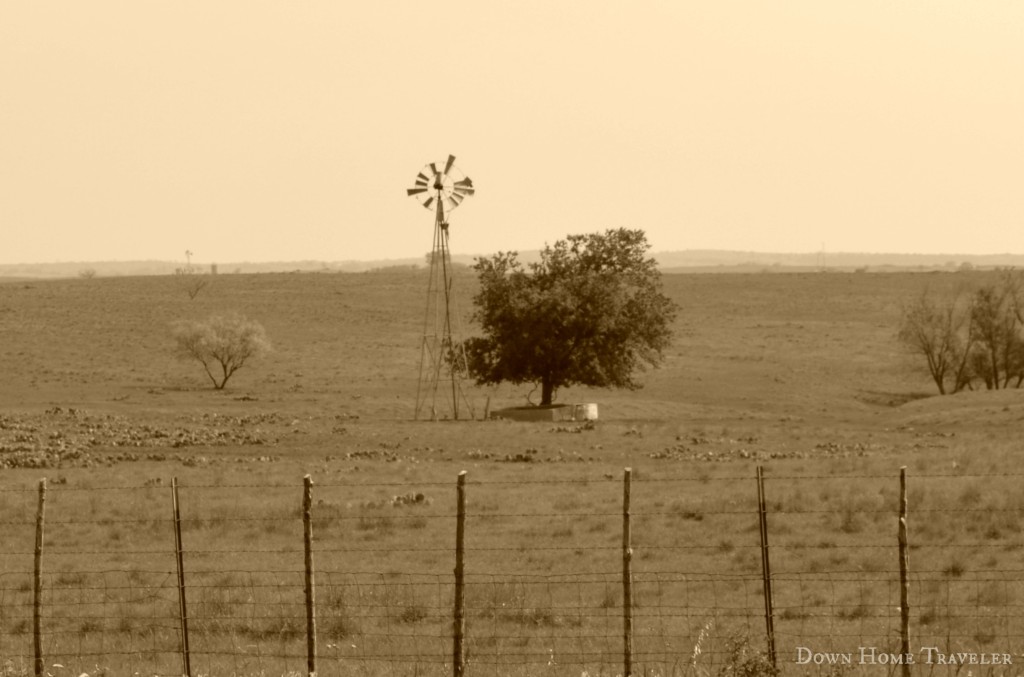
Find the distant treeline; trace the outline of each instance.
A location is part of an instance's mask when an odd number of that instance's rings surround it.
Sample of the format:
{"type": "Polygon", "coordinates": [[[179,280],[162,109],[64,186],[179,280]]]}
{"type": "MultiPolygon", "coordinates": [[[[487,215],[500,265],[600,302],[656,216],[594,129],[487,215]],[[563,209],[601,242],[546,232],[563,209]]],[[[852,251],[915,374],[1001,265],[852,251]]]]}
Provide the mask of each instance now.
{"type": "MultiPolygon", "coordinates": [[[[889,272],[923,270],[952,270],[979,268],[1024,267],[1024,255],[1008,254],[976,255],[943,254],[843,253],[769,253],[716,250],[684,250],[653,253],[663,272],[789,272],[824,270],[855,272],[889,272]]],[[[172,275],[182,267],[182,262],[154,260],[139,261],[57,262],[50,263],[0,264],[0,278],[47,278],[172,275]]],[[[362,261],[342,261],[210,262],[192,261],[193,272],[210,274],[214,269],[217,274],[291,272],[362,272],[386,268],[413,268],[427,266],[424,257],[362,261]]],[[[453,255],[453,262],[472,266],[477,255],[453,255]]],[[[520,261],[529,262],[539,259],[539,251],[524,251],[519,254],[520,261]]]]}

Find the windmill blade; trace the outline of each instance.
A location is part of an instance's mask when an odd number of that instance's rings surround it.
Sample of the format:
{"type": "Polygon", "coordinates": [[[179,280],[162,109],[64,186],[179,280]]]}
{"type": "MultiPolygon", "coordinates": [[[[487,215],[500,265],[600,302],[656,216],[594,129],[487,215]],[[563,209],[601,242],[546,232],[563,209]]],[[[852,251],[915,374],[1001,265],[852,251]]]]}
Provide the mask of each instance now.
{"type": "Polygon", "coordinates": [[[433,162],[426,165],[416,176],[413,187],[407,189],[407,196],[417,196],[418,201],[427,209],[435,209],[442,220],[445,211],[458,207],[467,197],[475,194],[472,180],[466,176],[455,182],[455,178],[462,176],[455,167],[456,156],[449,154],[444,163],[433,162]]]}

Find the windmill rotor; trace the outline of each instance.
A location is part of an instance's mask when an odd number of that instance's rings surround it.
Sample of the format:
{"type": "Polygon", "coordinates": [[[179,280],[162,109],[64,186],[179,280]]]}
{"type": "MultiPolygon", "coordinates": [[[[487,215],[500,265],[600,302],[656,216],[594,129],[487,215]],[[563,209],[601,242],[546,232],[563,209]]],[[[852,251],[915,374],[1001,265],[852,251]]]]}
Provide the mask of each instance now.
{"type": "Polygon", "coordinates": [[[444,209],[449,212],[458,207],[467,196],[472,196],[475,192],[471,179],[462,174],[455,165],[455,156],[449,155],[447,159],[443,164],[443,169],[439,169],[439,163],[430,163],[424,166],[416,176],[413,187],[407,189],[407,196],[414,196],[426,209],[435,209],[439,201],[444,209]]]}

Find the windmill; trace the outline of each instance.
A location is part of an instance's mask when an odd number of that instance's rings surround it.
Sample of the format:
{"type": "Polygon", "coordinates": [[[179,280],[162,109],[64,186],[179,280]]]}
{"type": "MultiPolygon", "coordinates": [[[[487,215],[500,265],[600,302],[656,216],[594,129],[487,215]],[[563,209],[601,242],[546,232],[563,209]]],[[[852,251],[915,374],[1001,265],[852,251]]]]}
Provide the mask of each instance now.
{"type": "Polygon", "coordinates": [[[429,409],[430,420],[435,420],[445,412],[438,412],[439,396],[454,420],[459,418],[460,402],[464,402],[473,416],[472,408],[462,391],[461,374],[465,371],[466,359],[464,349],[459,340],[458,316],[452,291],[452,270],[449,246],[449,224],[445,215],[459,206],[465,198],[475,193],[472,180],[462,175],[454,165],[455,157],[450,154],[441,170],[436,163],[427,164],[416,176],[414,187],[407,189],[407,195],[415,197],[424,207],[434,212],[435,217],[432,249],[429,262],[430,268],[415,410],[414,418],[418,420],[425,409],[429,409]]]}

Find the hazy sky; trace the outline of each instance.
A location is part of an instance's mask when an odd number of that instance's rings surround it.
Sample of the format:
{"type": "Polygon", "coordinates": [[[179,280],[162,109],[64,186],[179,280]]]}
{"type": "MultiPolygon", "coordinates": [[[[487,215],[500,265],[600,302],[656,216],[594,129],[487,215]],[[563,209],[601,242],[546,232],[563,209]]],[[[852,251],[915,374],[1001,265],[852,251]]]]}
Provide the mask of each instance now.
{"type": "Polygon", "coordinates": [[[186,248],[200,261],[333,260],[420,256],[431,248],[433,216],[404,194],[423,164],[453,155],[479,191],[452,215],[452,250],[461,254],[538,248],[567,234],[625,226],[645,229],[655,250],[706,248],[802,252],[827,251],[1024,253],[1024,3],[1017,0],[674,0],[663,2],[442,1],[394,2],[215,0],[54,2],[5,0],[0,10],[0,263],[113,259],[183,259],[186,248]]]}

